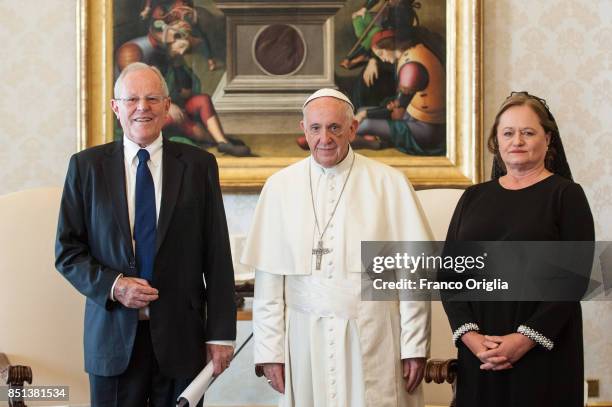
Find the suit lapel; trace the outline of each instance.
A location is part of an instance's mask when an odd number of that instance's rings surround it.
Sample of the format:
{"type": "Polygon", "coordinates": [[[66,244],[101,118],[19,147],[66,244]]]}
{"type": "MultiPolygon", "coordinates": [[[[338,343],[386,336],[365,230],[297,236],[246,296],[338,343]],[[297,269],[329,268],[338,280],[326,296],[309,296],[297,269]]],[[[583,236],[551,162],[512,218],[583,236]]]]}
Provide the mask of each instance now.
{"type": "Polygon", "coordinates": [[[179,159],[180,152],[173,143],[164,139],[163,142],[162,192],[161,205],[158,223],[156,241],[156,252],[158,251],[164,239],[169,226],[180,190],[185,164],[179,159]]]}
{"type": "Polygon", "coordinates": [[[133,254],[132,239],[129,224],[129,219],[127,203],[125,177],[125,169],[123,149],[121,141],[114,142],[116,143],[109,144],[103,164],[103,175],[108,193],[111,199],[114,218],[117,224],[124,242],[128,246],[129,252],[133,254]]]}

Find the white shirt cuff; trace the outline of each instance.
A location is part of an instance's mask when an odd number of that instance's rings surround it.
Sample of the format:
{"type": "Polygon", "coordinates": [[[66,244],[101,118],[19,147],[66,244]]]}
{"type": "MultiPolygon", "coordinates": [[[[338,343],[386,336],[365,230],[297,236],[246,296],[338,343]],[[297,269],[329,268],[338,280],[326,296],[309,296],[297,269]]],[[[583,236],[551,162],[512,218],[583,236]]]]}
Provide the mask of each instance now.
{"type": "Polygon", "coordinates": [[[123,275],[124,274],[120,273],[115,280],[111,288],[109,296],[110,300],[114,302],[115,301],[116,301],[114,297],[114,288],[117,282],[123,275]]]}
{"type": "Polygon", "coordinates": [[[221,345],[234,347],[235,349],[235,341],[225,340],[210,340],[212,341],[207,341],[206,344],[221,345]]]}

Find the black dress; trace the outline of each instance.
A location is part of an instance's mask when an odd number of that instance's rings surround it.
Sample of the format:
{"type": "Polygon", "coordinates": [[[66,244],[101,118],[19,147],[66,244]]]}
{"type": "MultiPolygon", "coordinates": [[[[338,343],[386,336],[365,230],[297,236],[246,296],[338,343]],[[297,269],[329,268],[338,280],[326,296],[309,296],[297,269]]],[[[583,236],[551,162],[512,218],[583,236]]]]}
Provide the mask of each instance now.
{"type": "MultiPolygon", "coordinates": [[[[453,333],[466,324],[474,323],[478,325],[481,334],[504,335],[516,332],[519,326],[525,326],[542,335],[541,343],[554,346],[549,350],[540,343],[525,354],[511,369],[500,371],[484,371],[479,369],[481,362],[458,338],[456,342],[458,353],[457,407],[502,407],[506,406],[519,407],[576,407],[583,406],[583,356],[582,319],[580,302],[443,302],[453,333]]],[[[561,240],[577,241],[594,239],[593,217],[581,186],[558,175],[553,175],[533,185],[519,190],[506,190],[495,180],[470,187],[465,191],[456,208],[448,230],[447,240],[497,241],[502,240],[546,241],[561,240]]]]}

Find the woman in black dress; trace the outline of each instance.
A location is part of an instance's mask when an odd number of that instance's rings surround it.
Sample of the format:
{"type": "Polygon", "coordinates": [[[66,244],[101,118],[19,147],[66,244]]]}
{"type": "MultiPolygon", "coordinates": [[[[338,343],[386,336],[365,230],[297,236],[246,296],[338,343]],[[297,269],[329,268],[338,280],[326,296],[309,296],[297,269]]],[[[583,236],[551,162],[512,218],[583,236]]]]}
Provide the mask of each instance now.
{"type": "MultiPolygon", "coordinates": [[[[579,302],[443,302],[449,319],[458,353],[457,407],[501,407],[505,406],[528,407],[574,407],[583,406],[583,351],[581,307],[579,302]]],[[[585,241],[594,240],[593,218],[582,188],[572,180],[555,120],[544,101],[525,92],[514,92],[502,104],[488,138],[488,147],[495,156],[491,181],[470,187],[465,191],[456,208],[448,231],[447,240],[478,241],[585,241]]]]}

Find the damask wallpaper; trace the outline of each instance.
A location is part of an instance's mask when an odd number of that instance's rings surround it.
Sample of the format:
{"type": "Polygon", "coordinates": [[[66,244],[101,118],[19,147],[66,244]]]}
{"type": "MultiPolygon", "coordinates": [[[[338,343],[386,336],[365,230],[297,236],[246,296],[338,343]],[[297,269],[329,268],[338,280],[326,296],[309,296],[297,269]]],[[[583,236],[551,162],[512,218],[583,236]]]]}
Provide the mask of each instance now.
{"type": "Polygon", "coordinates": [[[0,71],[0,92],[2,96],[0,103],[0,194],[34,187],[62,184],[67,166],[67,159],[76,148],[76,2],[59,0],[18,2],[6,0],[0,0],[0,36],[4,41],[0,71]]]}
{"type": "MultiPolygon", "coordinates": [[[[546,99],[559,124],[570,164],[576,180],[585,188],[596,222],[598,240],[612,239],[612,166],[609,157],[612,146],[612,132],[609,118],[612,114],[612,46],[612,0],[484,0],[484,82],[485,130],[489,128],[497,108],[511,90],[527,90],[546,99]]],[[[0,0],[0,37],[4,39],[0,78],[0,194],[41,186],[60,185],[63,181],[69,157],[76,149],[77,126],[76,17],[76,2],[63,0],[27,1],[19,2],[0,0]]],[[[612,315],[610,303],[584,303],[585,358],[586,376],[600,378],[602,399],[612,400],[612,342],[609,337],[612,315]]],[[[256,195],[231,194],[225,197],[230,233],[243,233],[247,230],[257,199],[256,195]]],[[[490,168],[491,157],[486,154],[487,174],[490,168]]]]}
{"type": "MultiPolygon", "coordinates": [[[[608,0],[544,0],[540,1],[516,0],[486,0],[484,32],[485,128],[488,133],[499,105],[512,90],[526,90],[545,99],[556,119],[575,181],[582,185],[589,200],[596,225],[597,240],[612,240],[612,165],[610,159],[612,148],[612,132],[609,119],[612,113],[612,48],[609,40],[612,35],[612,2],[608,0]]],[[[612,344],[609,333],[612,322],[612,305],[608,302],[583,302],[585,350],[585,377],[600,378],[602,399],[612,400],[612,344]]],[[[488,175],[491,167],[491,158],[488,154],[485,161],[488,175]]]]}

